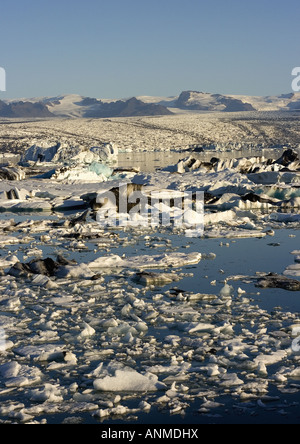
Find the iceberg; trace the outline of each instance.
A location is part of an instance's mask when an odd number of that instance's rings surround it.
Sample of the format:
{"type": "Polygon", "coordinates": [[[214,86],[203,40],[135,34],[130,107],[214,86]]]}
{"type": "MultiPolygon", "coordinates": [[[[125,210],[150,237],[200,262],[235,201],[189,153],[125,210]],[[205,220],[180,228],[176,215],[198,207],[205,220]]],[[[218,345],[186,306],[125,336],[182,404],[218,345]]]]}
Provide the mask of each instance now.
{"type": "Polygon", "coordinates": [[[71,143],[63,143],[59,142],[54,145],[49,142],[45,142],[43,146],[35,144],[28,149],[21,158],[20,165],[29,163],[27,162],[42,163],[69,163],[71,162],[81,164],[91,164],[94,162],[109,162],[116,161],[118,154],[118,149],[116,145],[111,143],[104,143],[103,145],[96,147],[86,148],[76,145],[75,146],[71,143]]]}
{"type": "Polygon", "coordinates": [[[98,183],[101,182],[105,182],[113,175],[113,170],[107,166],[101,163],[97,162],[92,162],[89,166],[82,164],[75,166],[64,166],[55,170],[55,171],[51,177],[51,179],[58,181],[65,182],[94,182],[98,183]]]}

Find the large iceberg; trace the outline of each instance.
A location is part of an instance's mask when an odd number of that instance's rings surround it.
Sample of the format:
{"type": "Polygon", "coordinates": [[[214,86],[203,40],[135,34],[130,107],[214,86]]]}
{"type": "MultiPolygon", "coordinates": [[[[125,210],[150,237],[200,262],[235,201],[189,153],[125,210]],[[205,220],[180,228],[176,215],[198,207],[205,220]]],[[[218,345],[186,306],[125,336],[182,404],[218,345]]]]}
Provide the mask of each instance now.
{"type": "Polygon", "coordinates": [[[105,143],[100,146],[88,148],[88,149],[78,145],[74,147],[72,144],[60,143],[60,142],[54,145],[45,143],[44,146],[37,144],[32,145],[24,154],[21,158],[20,164],[26,164],[29,162],[34,162],[66,164],[72,163],[79,164],[91,164],[94,162],[112,162],[116,161],[118,154],[118,147],[111,143],[105,143]]]}
{"type": "Polygon", "coordinates": [[[99,183],[101,182],[105,182],[113,175],[113,170],[106,165],[97,162],[93,162],[89,165],[69,166],[64,166],[57,169],[51,177],[51,179],[58,181],[70,183],[75,182],[95,182],[99,183]]]}

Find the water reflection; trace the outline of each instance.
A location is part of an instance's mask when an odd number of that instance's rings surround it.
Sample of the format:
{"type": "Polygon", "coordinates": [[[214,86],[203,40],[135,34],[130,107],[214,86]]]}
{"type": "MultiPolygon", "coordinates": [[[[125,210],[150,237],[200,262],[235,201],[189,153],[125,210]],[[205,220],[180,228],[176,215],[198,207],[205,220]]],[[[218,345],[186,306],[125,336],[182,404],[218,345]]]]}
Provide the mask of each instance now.
{"type": "Polygon", "coordinates": [[[257,157],[268,159],[276,159],[280,158],[284,151],[284,149],[265,149],[263,150],[244,150],[238,151],[234,150],[230,152],[222,152],[211,150],[200,153],[191,150],[179,151],[171,151],[165,152],[161,151],[149,152],[119,153],[117,167],[120,168],[127,168],[138,167],[142,172],[151,173],[157,170],[168,166],[177,164],[181,160],[191,155],[192,156],[205,162],[209,162],[213,156],[222,159],[244,158],[257,157]]]}

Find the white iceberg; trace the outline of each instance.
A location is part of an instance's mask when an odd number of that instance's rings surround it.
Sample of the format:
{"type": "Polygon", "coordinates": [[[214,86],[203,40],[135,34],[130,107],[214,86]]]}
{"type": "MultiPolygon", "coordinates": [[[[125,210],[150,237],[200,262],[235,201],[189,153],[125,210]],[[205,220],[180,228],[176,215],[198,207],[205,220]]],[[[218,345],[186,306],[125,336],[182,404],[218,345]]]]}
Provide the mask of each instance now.
{"type": "Polygon", "coordinates": [[[118,153],[118,148],[115,144],[109,143],[105,143],[100,146],[87,149],[79,145],[75,146],[71,143],[57,143],[54,145],[49,142],[45,142],[42,144],[35,144],[30,147],[21,158],[21,163],[34,162],[59,163],[69,163],[70,161],[82,164],[90,164],[94,162],[109,162],[117,159],[118,153]]]}

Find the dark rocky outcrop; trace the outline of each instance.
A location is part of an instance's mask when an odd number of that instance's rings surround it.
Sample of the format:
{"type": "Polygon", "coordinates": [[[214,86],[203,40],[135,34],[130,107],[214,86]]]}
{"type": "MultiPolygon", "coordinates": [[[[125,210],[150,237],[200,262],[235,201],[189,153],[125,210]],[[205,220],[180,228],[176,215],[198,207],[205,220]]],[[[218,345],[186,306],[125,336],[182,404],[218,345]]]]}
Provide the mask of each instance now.
{"type": "MultiPolygon", "coordinates": [[[[85,113],[84,117],[89,118],[103,118],[124,117],[145,116],[166,115],[170,115],[174,114],[165,107],[165,106],[153,104],[148,104],[141,101],[135,98],[132,98],[126,101],[119,101],[108,103],[103,102],[99,100],[93,101],[92,107],[85,113]]],[[[86,104],[85,100],[83,104],[86,104]]]]}
{"type": "Polygon", "coordinates": [[[241,197],[241,200],[245,202],[249,201],[254,203],[256,202],[265,203],[274,204],[274,200],[266,198],[262,196],[256,194],[252,192],[249,193],[241,197]]]}
{"type": "Polygon", "coordinates": [[[278,288],[290,291],[300,291],[300,281],[293,279],[288,278],[285,276],[279,275],[275,273],[271,273],[267,275],[258,279],[257,286],[261,288],[278,288]]]}
{"type": "Polygon", "coordinates": [[[49,277],[54,277],[60,268],[64,266],[74,266],[78,264],[74,261],[69,261],[61,256],[58,256],[56,261],[51,258],[41,259],[34,259],[28,263],[24,263],[18,262],[9,270],[8,274],[17,277],[29,278],[32,275],[43,275],[49,277]]]}
{"type": "Polygon", "coordinates": [[[281,165],[287,167],[292,163],[297,161],[300,162],[300,160],[297,153],[291,149],[287,149],[279,159],[274,162],[281,165]]]}
{"type": "Polygon", "coordinates": [[[9,118],[43,118],[54,117],[54,115],[50,112],[48,108],[45,104],[38,102],[37,103],[18,101],[19,102],[6,103],[0,100],[0,117],[9,118]]]}
{"type": "Polygon", "coordinates": [[[43,259],[45,260],[40,259],[36,260],[33,260],[26,264],[18,262],[9,270],[8,274],[17,277],[27,277],[33,274],[37,274],[44,275],[49,277],[54,275],[58,268],[59,263],[50,258],[43,259]]]}
{"type": "Polygon", "coordinates": [[[175,102],[175,107],[182,109],[194,110],[207,111],[220,111],[231,112],[252,111],[256,111],[251,104],[242,102],[241,100],[237,99],[231,97],[218,94],[209,94],[196,91],[183,91],[180,95],[176,103],[175,102]],[[197,97],[197,100],[190,100],[192,96],[197,97]]]}

